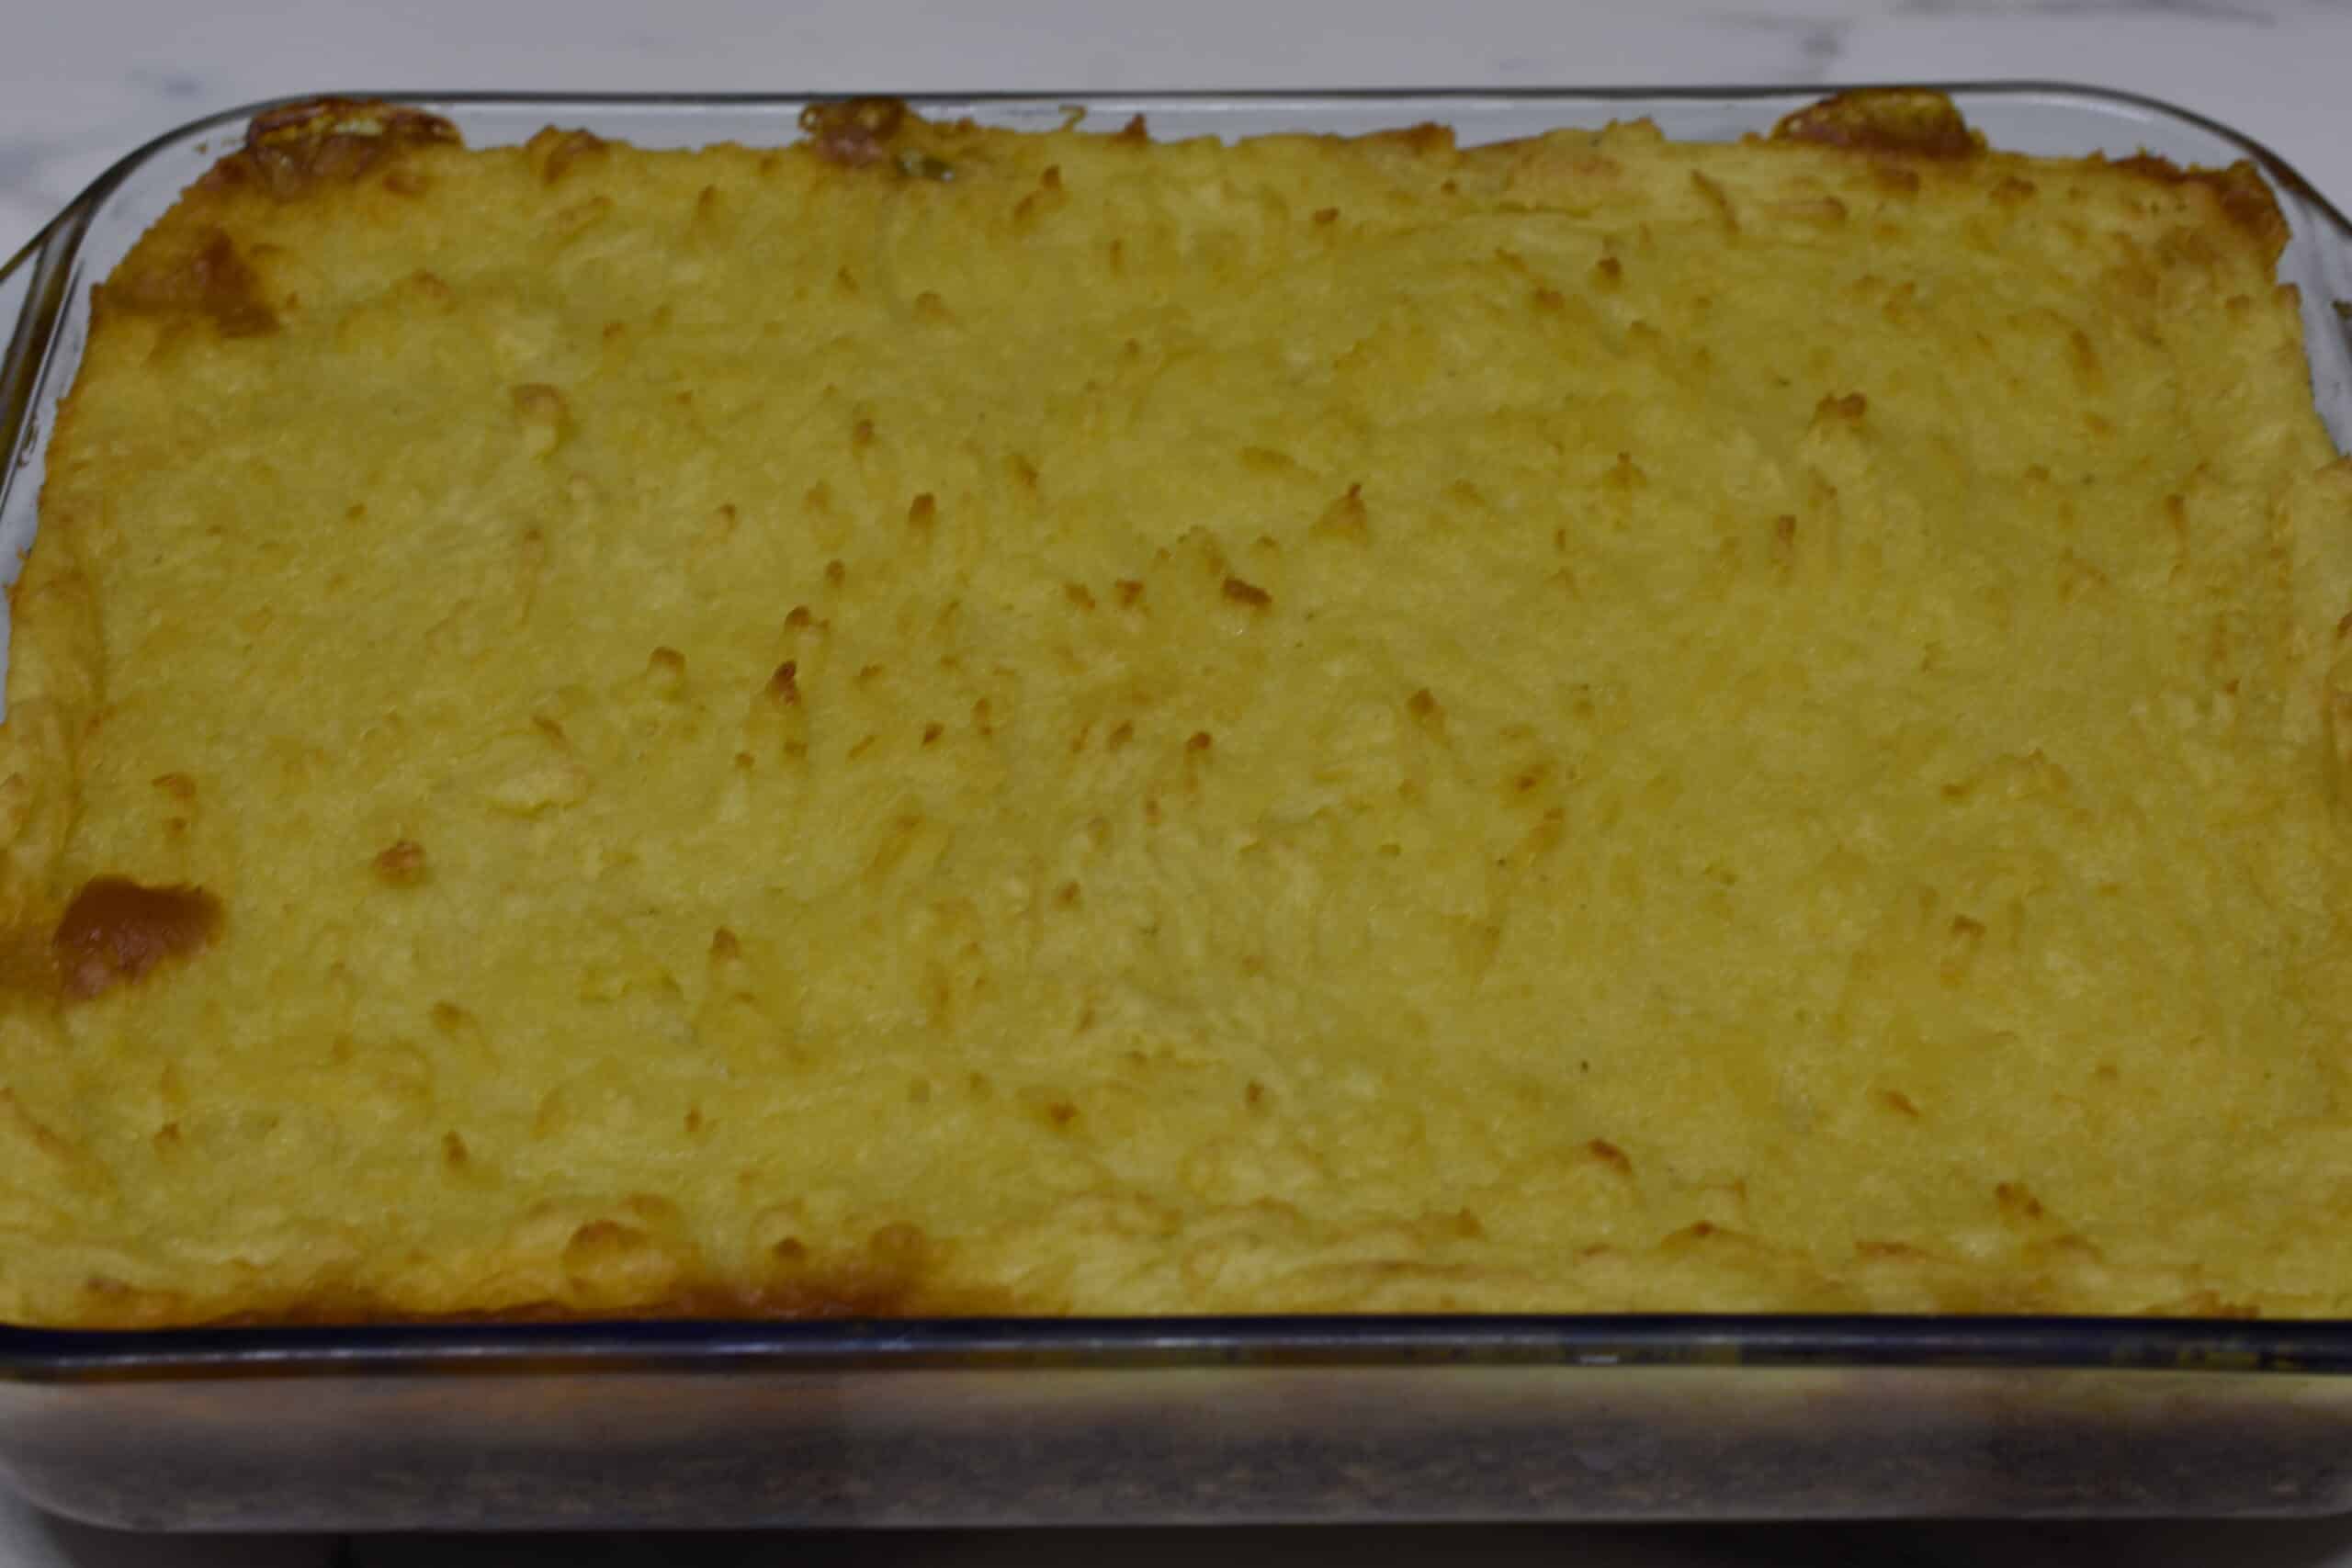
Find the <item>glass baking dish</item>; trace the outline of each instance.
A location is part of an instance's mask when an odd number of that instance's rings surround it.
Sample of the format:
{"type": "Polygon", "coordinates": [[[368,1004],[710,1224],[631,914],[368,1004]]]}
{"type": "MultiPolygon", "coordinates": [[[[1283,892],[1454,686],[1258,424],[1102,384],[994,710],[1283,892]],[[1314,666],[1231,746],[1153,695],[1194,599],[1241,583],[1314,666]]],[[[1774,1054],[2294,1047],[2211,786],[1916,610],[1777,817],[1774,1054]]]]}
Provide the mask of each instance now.
{"type": "MultiPolygon", "coordinates": [[[[2352,1506],[2352,1323],[1667,1315],[486,1324],[73,1334],[0,1327],[0,1472],[40,1506],[107,1525],[177,1529],[1068,1523],[2329,1512],[2352,1506]]],[[[180,190],[239,140],[255,105],[190,124],[122,160],[0,271],[0,321],[14,321],[0,369],[0,532],[9,570],[32,536],[46,432],[85,342],[90,291],[180,190]]],[[[909,99],[920,111],[1015,127],[1054,126],[1077,104],[1100,124],[1143,113],[1160,137],[1306,130],[1360,132],[1435,119],[1478,141],[1646,116],[1675,138],[1722,140],[1765,129],[1819,92],[1695,89],[1684,91],[936,96],[909,99]]],[[[1945,88],[1996,147],[2050,154],[2152,152],[2185,164],[2254,163],[2270,181],[2292,232],[2280,274],[2301,290],[2314,389],[2339,448],[2352,435],[2352,222],[2268,151],[2210,121],[2146,99],[2055,85],[1945,88]]],[[[518,141],[550,122],[654,146],[790,141],[806,97],[553,97],[388,94],[453,121],[474,146],[518,141]]]]}

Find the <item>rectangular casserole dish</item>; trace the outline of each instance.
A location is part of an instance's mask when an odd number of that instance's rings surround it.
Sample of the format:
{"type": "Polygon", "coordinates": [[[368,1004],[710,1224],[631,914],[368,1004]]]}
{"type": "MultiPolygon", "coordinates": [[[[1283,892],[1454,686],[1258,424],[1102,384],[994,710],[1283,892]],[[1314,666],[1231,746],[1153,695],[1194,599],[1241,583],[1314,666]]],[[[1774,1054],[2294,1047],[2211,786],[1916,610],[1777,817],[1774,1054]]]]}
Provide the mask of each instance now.
{"type": "MultiPolygon", "coordinates": [[[[2352,1424],[2352,1324],[1673,1316],[1065,1320],[451,1325],[106,1334],[0,1329],[0,1468],[40,1505],[110,1525],[187,1529],[1015,1523],[2311,1512],[2352,1506],[2352,1477],[2333,1444],[2352,1424]]],[[[86,339],[90,289],[186,186],[233,143],[259,105],[192,124],[125,160],[74,203],[0,277],[14,332],[0,367],[0,530],[12,560],[31,540],[46,434],[86,339]]],[[[1674,139],[1723,140],[1766,129],[1818,91],[930,97],[910,100],[922,114],[1022,128],[1052,127],[1072,102],[1111,123],[1144,112],[1159,136],[1368,130],[1440,120],[1473,142],[1646,116],[1674,139]]],[[[2335,302],[2352,294],[2352,225],[2277,157],[2217,126],[2150,102],[2072,88],[2017,85],[1946,89],[1996,147],[2050,155],[2147,152],[2189,165],[2253,162],[2271,182],[2291,232],[2281,276],[2301,289],[2317,403],[2339,448],[2352,445],[2352,339],[2335,302]]],[[[805,100],[390,96],[451,119],[472,146],[517,142],[551,122],[652,147],[791,141],[805,100]]]]}

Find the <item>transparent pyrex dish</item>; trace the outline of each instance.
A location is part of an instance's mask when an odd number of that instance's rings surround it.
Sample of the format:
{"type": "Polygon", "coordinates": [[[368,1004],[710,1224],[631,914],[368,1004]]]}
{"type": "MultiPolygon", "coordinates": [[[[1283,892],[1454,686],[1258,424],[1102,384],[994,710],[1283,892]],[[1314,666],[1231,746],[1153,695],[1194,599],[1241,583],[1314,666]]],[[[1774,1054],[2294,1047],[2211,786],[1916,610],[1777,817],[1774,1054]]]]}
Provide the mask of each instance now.
{"type": "MultiPolygon", "coordinates": [[[[2352,1324],[2023,1318],[1651,1315],[501,1324],[74,1333],[0,1327],[0,1472],[40,1505],[107,1524],[176,1529],[1022,1523],[2318,1512],[2352,1507],[2352,1324]]],[[[46,433],[85,343],[90,289],[183,188],[239,140],[254,105],[192,123],[122,160],[0,272],[0,539],[9,566],[32,537],[46,433]]],[[[1473,142],[1645,116],[1674,138],[1719,141],[1766,129],[1819,91],[1696,90],[931,96],[909,98],[920,111],[1023,128],[1057,125],[1072,104],[1113,123],[1143,112],[1159,137],[1374,130],[1439,120],[1473,142]]],[[[2301,291],[2314,393],[2339,448],[2352,434],[2352,224],[2278,157],[2221,126],[2144,98],[2023,83],[1944,88],[1996,147],[2058,155],[2154,153],[2187,165],[2253,161],[2270,182],[2292,232],[2280,274],[2301,291]]],[[[369,93],[448,118],[473,146],[518,141],[550,122],[654,146],[790,141],[807,97],[574,97],[369,93]]]]}

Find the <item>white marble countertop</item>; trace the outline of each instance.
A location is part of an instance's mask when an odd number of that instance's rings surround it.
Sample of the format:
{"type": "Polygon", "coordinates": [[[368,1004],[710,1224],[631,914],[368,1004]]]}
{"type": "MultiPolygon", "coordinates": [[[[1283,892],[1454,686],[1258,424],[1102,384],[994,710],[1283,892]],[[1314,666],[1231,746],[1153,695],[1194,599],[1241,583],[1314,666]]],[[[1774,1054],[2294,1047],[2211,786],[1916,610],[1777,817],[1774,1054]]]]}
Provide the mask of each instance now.
{"type": "MultiPolygon", "coordinates": [[[[1894,80],[2058,79],[2129,89],[2191,107],[2266,141],[2342,205],[2352,196],[2352,0],[1649,0],[1636,7],[1566,7],[1536,0],[1165,1],[1009,0],[970,6],[890,0],[794,6],[769,0],[668,0],[655,7],[612,1],[420,0],[346,7],[309,0],[247,0],[236,6],[188,6],[176,0],[31,0],[0,22],[0,251],[4,258],[113,160],[175,124],[261,97],[339,89],[723,90],[1141,89],[1191,86],[1800,85],[1894,80]]],[[[2352,1564],[2352,1521],[2229,1526],[1893,1526],[1701,1530],[1549,1529],[1196,1534],[818,1537],[793,1543],[803,1562],[1087,1562],[1110,1553],[1153,1565],[1215,1554],[1227,1562],[1534,1562],[1574,1555],[1590,1563],[1972,1562],[2005,1560],[2018,1568],[2095,1562],[2352,1564]]],[[[478,1562],[749,1563],[775,1553],[775,1539],[735,1535],[699,1542],[631,1540],[155,1541],[42,1518],[0,1492],[0,1567],[254,1564],[266,1568],[478,1562]]]]}

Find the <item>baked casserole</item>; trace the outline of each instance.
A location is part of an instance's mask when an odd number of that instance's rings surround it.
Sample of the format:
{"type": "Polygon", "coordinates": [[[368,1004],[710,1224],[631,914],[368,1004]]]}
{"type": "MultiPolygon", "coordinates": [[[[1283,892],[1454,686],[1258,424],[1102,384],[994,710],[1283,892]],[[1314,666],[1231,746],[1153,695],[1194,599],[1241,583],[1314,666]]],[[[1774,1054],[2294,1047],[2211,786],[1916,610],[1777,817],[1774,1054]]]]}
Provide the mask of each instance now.
{"type": "Polygon", "coordinates": [[[886,100],[823,106],[797,146],[651,152],[566,131],[478,151],[417,111],[329,102],[266,116],[110,276],[50,452],[40,535],[17,588],[0,782],[0,1320],[79,1325],[514,1315],[1487,1311],[2352,1312],[2348,828],[2352,728],[2352,476],[2315,415],[2293,299],[2272,281],[2284,228],[2258,175],[1996,153],[1932,94],[1842,96],[1740,145],[1669,143],[1643,124],[1465,148],[1445,131],[1163,143],[1137,125],[1023,132],[927,121],[886,100]]]}

